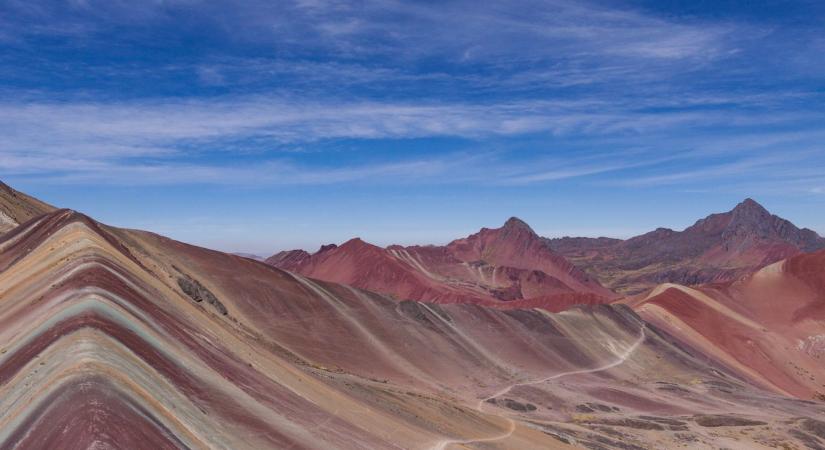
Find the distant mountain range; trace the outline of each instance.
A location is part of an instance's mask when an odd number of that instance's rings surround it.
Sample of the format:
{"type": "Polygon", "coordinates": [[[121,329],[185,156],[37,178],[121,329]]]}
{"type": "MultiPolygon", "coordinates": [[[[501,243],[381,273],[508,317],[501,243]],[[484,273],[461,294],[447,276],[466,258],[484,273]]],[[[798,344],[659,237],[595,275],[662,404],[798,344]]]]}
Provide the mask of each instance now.
{"type": "Polygon", "coordinates": [[[484,228],[477,233],[442,246],[393,246],[382,248],[356,238],[339,245],[326,245],[314,254],[299,250],[281,252],[268,258],[266,262],[280,268],[318,279],[352,285],[361,288],[392,295],[397,298],[446,303],[499,304],[503,302],[513,302],[523,306],[527,300],[534,304],[569,306],[570,302],[581,303],[604,303],[615,295],[557,253],[524,222],[512,217],[501,228],[493,229],[484,228]]]}
{"type": "Polygon", "coordinates": [[[804,252],[810,252],[825,248],[825,239],[810,229],[797,227],[789,221],[772,214],[754,200],[746,199],[728,212],[710,215],[682,231],[661,228],[626,240],[603,238],[583,238],[569,237],[546,240],[551,248],[616,292],[623,294],[637,293],[666,282],[690,285],[731,280],[754,271],[773,262],[804,252]]]}
{"type": "Polygon", "coordinates": [[[341,245],[327,244],[314,254],[301,250],[284,251],[265,260],[269,264],[315,278],[347,284],[408,299],[439,302],[471,302],[485,304],[512,302],[516,305],[548,305],[556,301],[562,308],[569,300],[584,303],[601,303],[621,295],[639,293],[658,284],[667,282],[691,285],[735,279],[776,261],[801,253],[825,248],[825,240],[812,230],[798,228],[788,221],[771,214],[752,199],[747,199],[728,212],[708,216],[681,232],[663,228],[629,239],[569,237],[550,239],[540,237],[523,221],[512,217],[499,229],[484,229],[466,238],[458,239],[444,246],[379,247],[355,238],[341,245]]]}

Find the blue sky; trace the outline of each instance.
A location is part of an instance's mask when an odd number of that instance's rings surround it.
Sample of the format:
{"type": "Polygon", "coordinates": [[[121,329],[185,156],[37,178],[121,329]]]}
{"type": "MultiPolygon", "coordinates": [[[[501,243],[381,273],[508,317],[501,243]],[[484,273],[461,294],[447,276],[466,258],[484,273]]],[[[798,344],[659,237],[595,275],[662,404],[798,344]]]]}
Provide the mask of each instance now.
{"type": "Polygon", "coordinates": [[[543,235],[630,236],[661,226],[682,228],[710,212],[727,210],[748,195],[797,224],[825,233],[825,5],[816,1],[507,1],[231,1],[163,0],[136,2],[115,0],[9,1],[0,6],[0,176],[7,182],[54,204],[84,211],[109,224],[154,230],[182,240],[219,249],[267,254],[283,248],[310,247],[358,236],[378,244],[442,243],[485,226],[498,226],[511,215],[520,216],[543,235]]]}

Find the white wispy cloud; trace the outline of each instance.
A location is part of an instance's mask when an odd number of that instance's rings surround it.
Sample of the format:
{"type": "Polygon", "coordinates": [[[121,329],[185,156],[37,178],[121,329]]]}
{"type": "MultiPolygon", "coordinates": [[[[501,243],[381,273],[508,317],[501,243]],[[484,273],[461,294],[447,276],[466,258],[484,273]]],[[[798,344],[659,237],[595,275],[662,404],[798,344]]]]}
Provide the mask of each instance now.
{"type": "Polygon", "coordinates": [[[0,103],[0,129],[5,137],[0,144],[0,151],[9,152],[18,151],[71,154],[75,151],[84,155],[151,156],[175,151],[180,144],[244,137],[266,137],[275,142],[309,142],[338,138],[372,139],[447,136],[473,138],[498,135],[515,135],[544,132],[560,135],[568,134],[605,135],[620,133],[637,133],[677,126],[744,125],[778,124],[806,117],[810,120],[813,116],[805,113],[776,115],[769,111],[731,115],[725,110],[652,112],[637,111],[634,104],[617,104],[593,99],[537,100],[483,104],[473,103],[413,103],[329,100],[324,101],[265,96],[233,96],[207,99],[164,99],[147,101],[54,103],[42,102],[0,103]]]}
{"type": "Polygon", "coordinates": [[[642,187],[714,182],[721,179],[724,184],[739,184],[746,183],[753,186],[758,179],[763,185],[777,188],[790,182],[800,182],[807,183],[811,180],[804,180],[805,176],[818,175],[825,169],[825,162],[819,160],[822,149],[813,150],[758,153],[754,154],[746,148],[739,152],[734,152],[735,159],[721,162],[716,159],[709,159],[704,152],[690,152],[699,159],[698,167],[687,170],[675,170],[671,167],[667,168],[660,174],[634,177],[614,182],[621,185],[642,187]]]}
{"type": "MultiPolygon", "coordinates": [[[[234,96],[205,99],[162,99],[149,101],[53,103],[43,102],[0,103],[0,169],[7,175],[36,175],[53,182],[204,183],[330,184],[368,180],[434,180],[450,172],[452,181],[484,181],[512,185],[540,183],[658,166],[675,158],[697,158],[724,151],[737,155],[783,145],[809,145],[816,142],[816,132],[768,132],[736,139],[728,137],[684,138],[683,128],[779,126],[803,117],[810,121],[817,113],[778,115],[769,110],[731,117],[726,110],[641,112],[630,104],[587,99],[556,101],[536,100],[487,104],[363,102],[332,99],[326,102],[271,96],[234,96]],[[450,152],[425,158],[400,155],[380,162],[358,163],[356,157],[337,161],[338,168],[300,163],[278,148],[314,145],[344,139],[383,142],[389,139],[452,137],[477,142],[538,134],[550,140],[561,138],[603,140],[605,147],[593,157],[584,152],[565,149],[540,151],[514,165],[492,157],[450,152]],[[254,162],[217,165],[203,154],[240,155],[248,151],[258,155],[254,162]],[[649,150],[626,150],[644,142],[649,150]],[[547,160],[553,154],[567,155],[561,160],[547,160]],[[694,148],[689,152],[674,152],[673,148],[694,148]],[[667,141],[668,133],[674,133],[675,140],[667,141]],[[499,170],[489,169],[493,162],[499,170]]],[[[727,175],[789,161],[748,159],[717,166],[640,176],[623,183],[635,186],[671,184],[727,175]]],[[[383,151],[392,154],[391,144],[383,143],[383,151]]]]}
{"type": "Polygon", "coordinates": [[[173,163],[151,164],[124,164],[117,162],[71,162],[70,170],[54,170],[34,173],[39,181],[46,183],[75,184],[158,185],[203,184],[245,186],[290,185],[319,185],[361,182],[381,182],[407,180],[444,173],[443,163],[436,161],[418,161],[325,168],[297,164],[284,160],[272,160],[248,164],[242,164],[228,167],[218,165],[173,163]]]}

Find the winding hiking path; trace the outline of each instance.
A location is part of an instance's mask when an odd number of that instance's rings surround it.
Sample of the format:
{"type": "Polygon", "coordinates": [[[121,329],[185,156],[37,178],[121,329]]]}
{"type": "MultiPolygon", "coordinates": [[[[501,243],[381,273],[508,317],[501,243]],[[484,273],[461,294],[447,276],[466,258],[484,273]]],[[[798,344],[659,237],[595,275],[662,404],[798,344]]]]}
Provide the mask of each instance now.
{"type": "MultiPolygon", "coordinates": [[[[563,372],[542,379],[520,383],[515,383],[487,397],[480,400],[475,409],[483,413],[483,406],[488,400],[496,398],[509,392],[514,388],[520,386],[526,386],[538,384],[568,376],[593,373],[607,370],[622,364],[633,354],[644,341],[646,337],[645,332],[645,325],[642,325],[639,336],[626,350],[621,353],[615,361],[595,368],[563,372]]],[[[516,428],[515,420],[505,417],[509,422],[509,426],[507,431],[502,434],[484,438],[460,440],[452,439],[445,439],[437,442],[430,450],[444,450],[449,446],[455,444],[466,444],[495,441],[508,438],[513,434],[516,428]]]]}
{"type": "Polygon", "coordinates": [[[487,397],[480,400],[476,408],[480,411],[484,403],[491,399],[498,397],[507,393],[517,386],[526,386],[538,384],[567,376],[574,375],[593,373],[607,370],[622,364],[626,361],[645,340],[644,324],[641,328],[639,337],[635,340],[633,344],[620,354],[616,360],[608,364],[590,369],[583,369],[572,371],[559,373],[549,377],[533,381],[513,384],[487,397]]]}

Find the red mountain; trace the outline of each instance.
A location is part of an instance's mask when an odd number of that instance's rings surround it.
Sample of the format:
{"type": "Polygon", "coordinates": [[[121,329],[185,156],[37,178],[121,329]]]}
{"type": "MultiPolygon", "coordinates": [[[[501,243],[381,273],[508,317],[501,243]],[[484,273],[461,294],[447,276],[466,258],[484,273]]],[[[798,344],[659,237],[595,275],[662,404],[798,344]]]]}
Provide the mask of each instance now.
{"type": "Polygon", "coordinates": [[[661,228],[645,234],[625,240],[602,238],[563,238],[547,240],[552,249],[595,277],[606,286],[618,292],[631,294],[646,290],[659,283],[668,282],[691,285],[717,281],[731,280],[754,271],[766,265],[796,254],[825,248],[825,240],[812,230],[798,228],[789,221],[772,214],[752,199],[747,199],[728,212],[710,215],[682,231],[661,228]]]}
{"type": "Polygon", "coordinates": [[[814,253],[800,254],[768,266],[739,280],[698,286],[692,288],[673,284],[663,284],[644,295],[622,301],[632,306],[646,321],[677,337],[683,342],[739,374],[753,384],[787,395],[825,400],[825,372],[823,366],[825,353],[825,249],[814,253]]]}
{"type": "Polygon", "coordinates": [[[583,303],[600,303],[615,295],[555,252],[525,222],[512,217],[500,229],[483,229],[475,234],[452,242],[445,246],[393,246],[382,248],[355,238],[339,246],[325,246],[313,255],[301,250],[281,252],[266,260],[269,264],[313,278],[345,284],[392,295],[398,298],[445,303],[465,302],[485,304],[518,301],[522,304],[553,305],[553,298],[558,296],[559,304],[568,305],[574,298],[583,303]]]}

